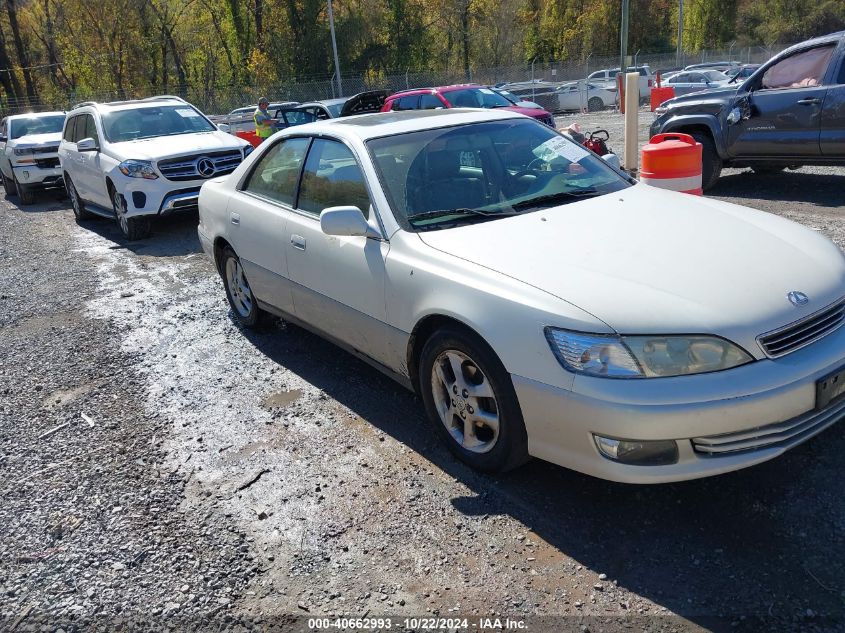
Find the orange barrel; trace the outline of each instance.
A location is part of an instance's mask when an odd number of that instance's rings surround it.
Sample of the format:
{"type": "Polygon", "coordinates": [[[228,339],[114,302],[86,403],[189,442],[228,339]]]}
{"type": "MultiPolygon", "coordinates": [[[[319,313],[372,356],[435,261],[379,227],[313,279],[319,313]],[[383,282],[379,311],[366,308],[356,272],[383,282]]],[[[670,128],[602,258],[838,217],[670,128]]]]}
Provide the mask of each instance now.
{"type": "Polygon", "coordinates": [[[671,86],[665,86],[661,87],[656,87],[652,88],[650,106],[651,104],[651,111],[655,111],[656,108],[664,102],[675,97],[674,88],[671,86]]]}
{"type": "Polygon", "coordinates": [[[702,145],[689,135],[678,133],[656,134],[641,150],[641,160],[640,181],[655,187],[697,195],[702,195],[702,145]]]}

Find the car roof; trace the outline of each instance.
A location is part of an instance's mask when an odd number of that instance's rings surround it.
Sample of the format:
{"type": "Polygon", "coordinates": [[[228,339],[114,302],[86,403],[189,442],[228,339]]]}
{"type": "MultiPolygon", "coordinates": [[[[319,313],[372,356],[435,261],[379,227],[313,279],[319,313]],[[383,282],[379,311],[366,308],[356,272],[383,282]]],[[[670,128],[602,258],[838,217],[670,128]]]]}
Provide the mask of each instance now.
{"type": "Polygon", "coordinates": [[[7,119],[11,121],[13,120],[28,119],[50,116],[57,116],[59,115],[64,116],[67,114],[63,111],[50,111],[48,112],[42,112],[28,113],[13,115],[8,116],[7,119]]]}
{"type": "Polygon", "coordinates": [[[291,135],[328,133],[335,132],[340,136],[356,138],[365,141],[370,139],[437,128],[483,122],[521,118],[532,119],[516,112],[505,110],[484,110],[468,108],[451,108],[453,109],[431,110],[396,111],[380,113],[372,113],[325,120],[301,125],[289,128],[291,135]]]}

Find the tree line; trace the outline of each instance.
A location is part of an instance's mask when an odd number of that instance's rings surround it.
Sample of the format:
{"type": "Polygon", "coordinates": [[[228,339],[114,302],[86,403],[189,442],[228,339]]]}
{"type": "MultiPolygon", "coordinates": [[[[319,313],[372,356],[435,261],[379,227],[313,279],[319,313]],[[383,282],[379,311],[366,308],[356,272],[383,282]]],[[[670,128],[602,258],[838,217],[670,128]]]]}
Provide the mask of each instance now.
{"type": "MultiPolygon", "coordinates": [[[[132,95],[147,92],[198,93],[219,86],[258,86],[330,77],[334,71],[326,0],[6,0],[0,21],[0,99],[8,103],[54,103],[69,95],[106,93],[132,95]]],[[[549,61],[576,61],[619,53],[621,0],[333,0],[333,10],[342,73],[373,78],[396,72],[463,71],[468,77],[472,69],[549,61]]],[[[845,1],[831,0],[684,0],[683,44],[686,51],[792,42],[845,28],[845,1]]],[[[673,51],[677,43],[679,0],[630,0],[629,50],[650,53],[673,51]]]]}

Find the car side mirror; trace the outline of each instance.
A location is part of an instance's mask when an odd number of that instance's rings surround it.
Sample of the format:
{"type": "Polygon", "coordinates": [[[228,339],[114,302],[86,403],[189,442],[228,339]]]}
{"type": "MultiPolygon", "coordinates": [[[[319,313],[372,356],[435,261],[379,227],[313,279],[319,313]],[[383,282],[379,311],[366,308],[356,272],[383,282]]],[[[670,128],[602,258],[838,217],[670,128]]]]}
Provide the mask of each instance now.
{"type": "Polygon", "coordinates": [[[742,114],[740,108],[734,107],[728,114],[726,119],[729,124],[733,125],[739,123],[742,119],[742,114]]]}
{"type": "Polygon", "coordinates": [[[602,159],[617,170],[621,169],[620,159],[616,154],[608,153],[601,156],[602,159]]]}
{"type": "Polygon", "coordinates": [[[228,133],[230,132],[230,128],[229,124],[221,123],[217,125],[218,130],[222,132],[228,133]]]}
{"type": "Polygon", "coordinates": [[[362,236],[380,238],[380,234],[370,226],[361,210],[355,206],[337,206],[324,209],[320,215],[321,230],[327,235],[344,236],[362,236]]]}
{"type": "Polygon", "coordinates": [[[77,151],[84,152],[93,152],[100,151],[96,141],[92,138],[84,138],[77,142],[77,151]]]}

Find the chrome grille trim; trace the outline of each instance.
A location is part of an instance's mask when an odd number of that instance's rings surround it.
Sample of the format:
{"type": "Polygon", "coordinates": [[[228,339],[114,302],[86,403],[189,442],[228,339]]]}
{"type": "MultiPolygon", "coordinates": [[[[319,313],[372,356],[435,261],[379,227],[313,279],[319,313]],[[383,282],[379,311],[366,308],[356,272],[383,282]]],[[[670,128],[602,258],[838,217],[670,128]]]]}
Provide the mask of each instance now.
{"type": "Polygon", "coordinates": [[[790,353],[812,343],[836,330],[845,323],[845,299],[840,299],[839,301],[816,312],[803,319],[757,337],[758,342],[767,356],[774,358],[790,353]]]}
{"type": "Polygon", "coordinates": [[[725,454],[759,450],[767,448],[791,446],[802,442],[830,426],[845,416],[845,398],[820,411],[813,410],[786,421],[736,432],[707,437],[692,438],[693,449],[698,453],[713,457],[725,454]]]}
{"type": "Polygon", "coordinates": [[[243,161],[243,154],[241,150],[230,150],[219,152],[213,152],[192,155],[159,161],[157,166],[162,175],[169,180],[175,181],[194,180],[204,179],[229,174],[243,161]],[[204,158],[209,159],[214,165],[214,173],[206,177],[198,173],[197,162],[204,158]]]}
{"type": "Polygon", "coordinates": [[[48,154],[52,153],[56,154],[58,153],[59,145],[55,145],[47,146],[33,148],[32,151],[33,154],[48,154]]]}

